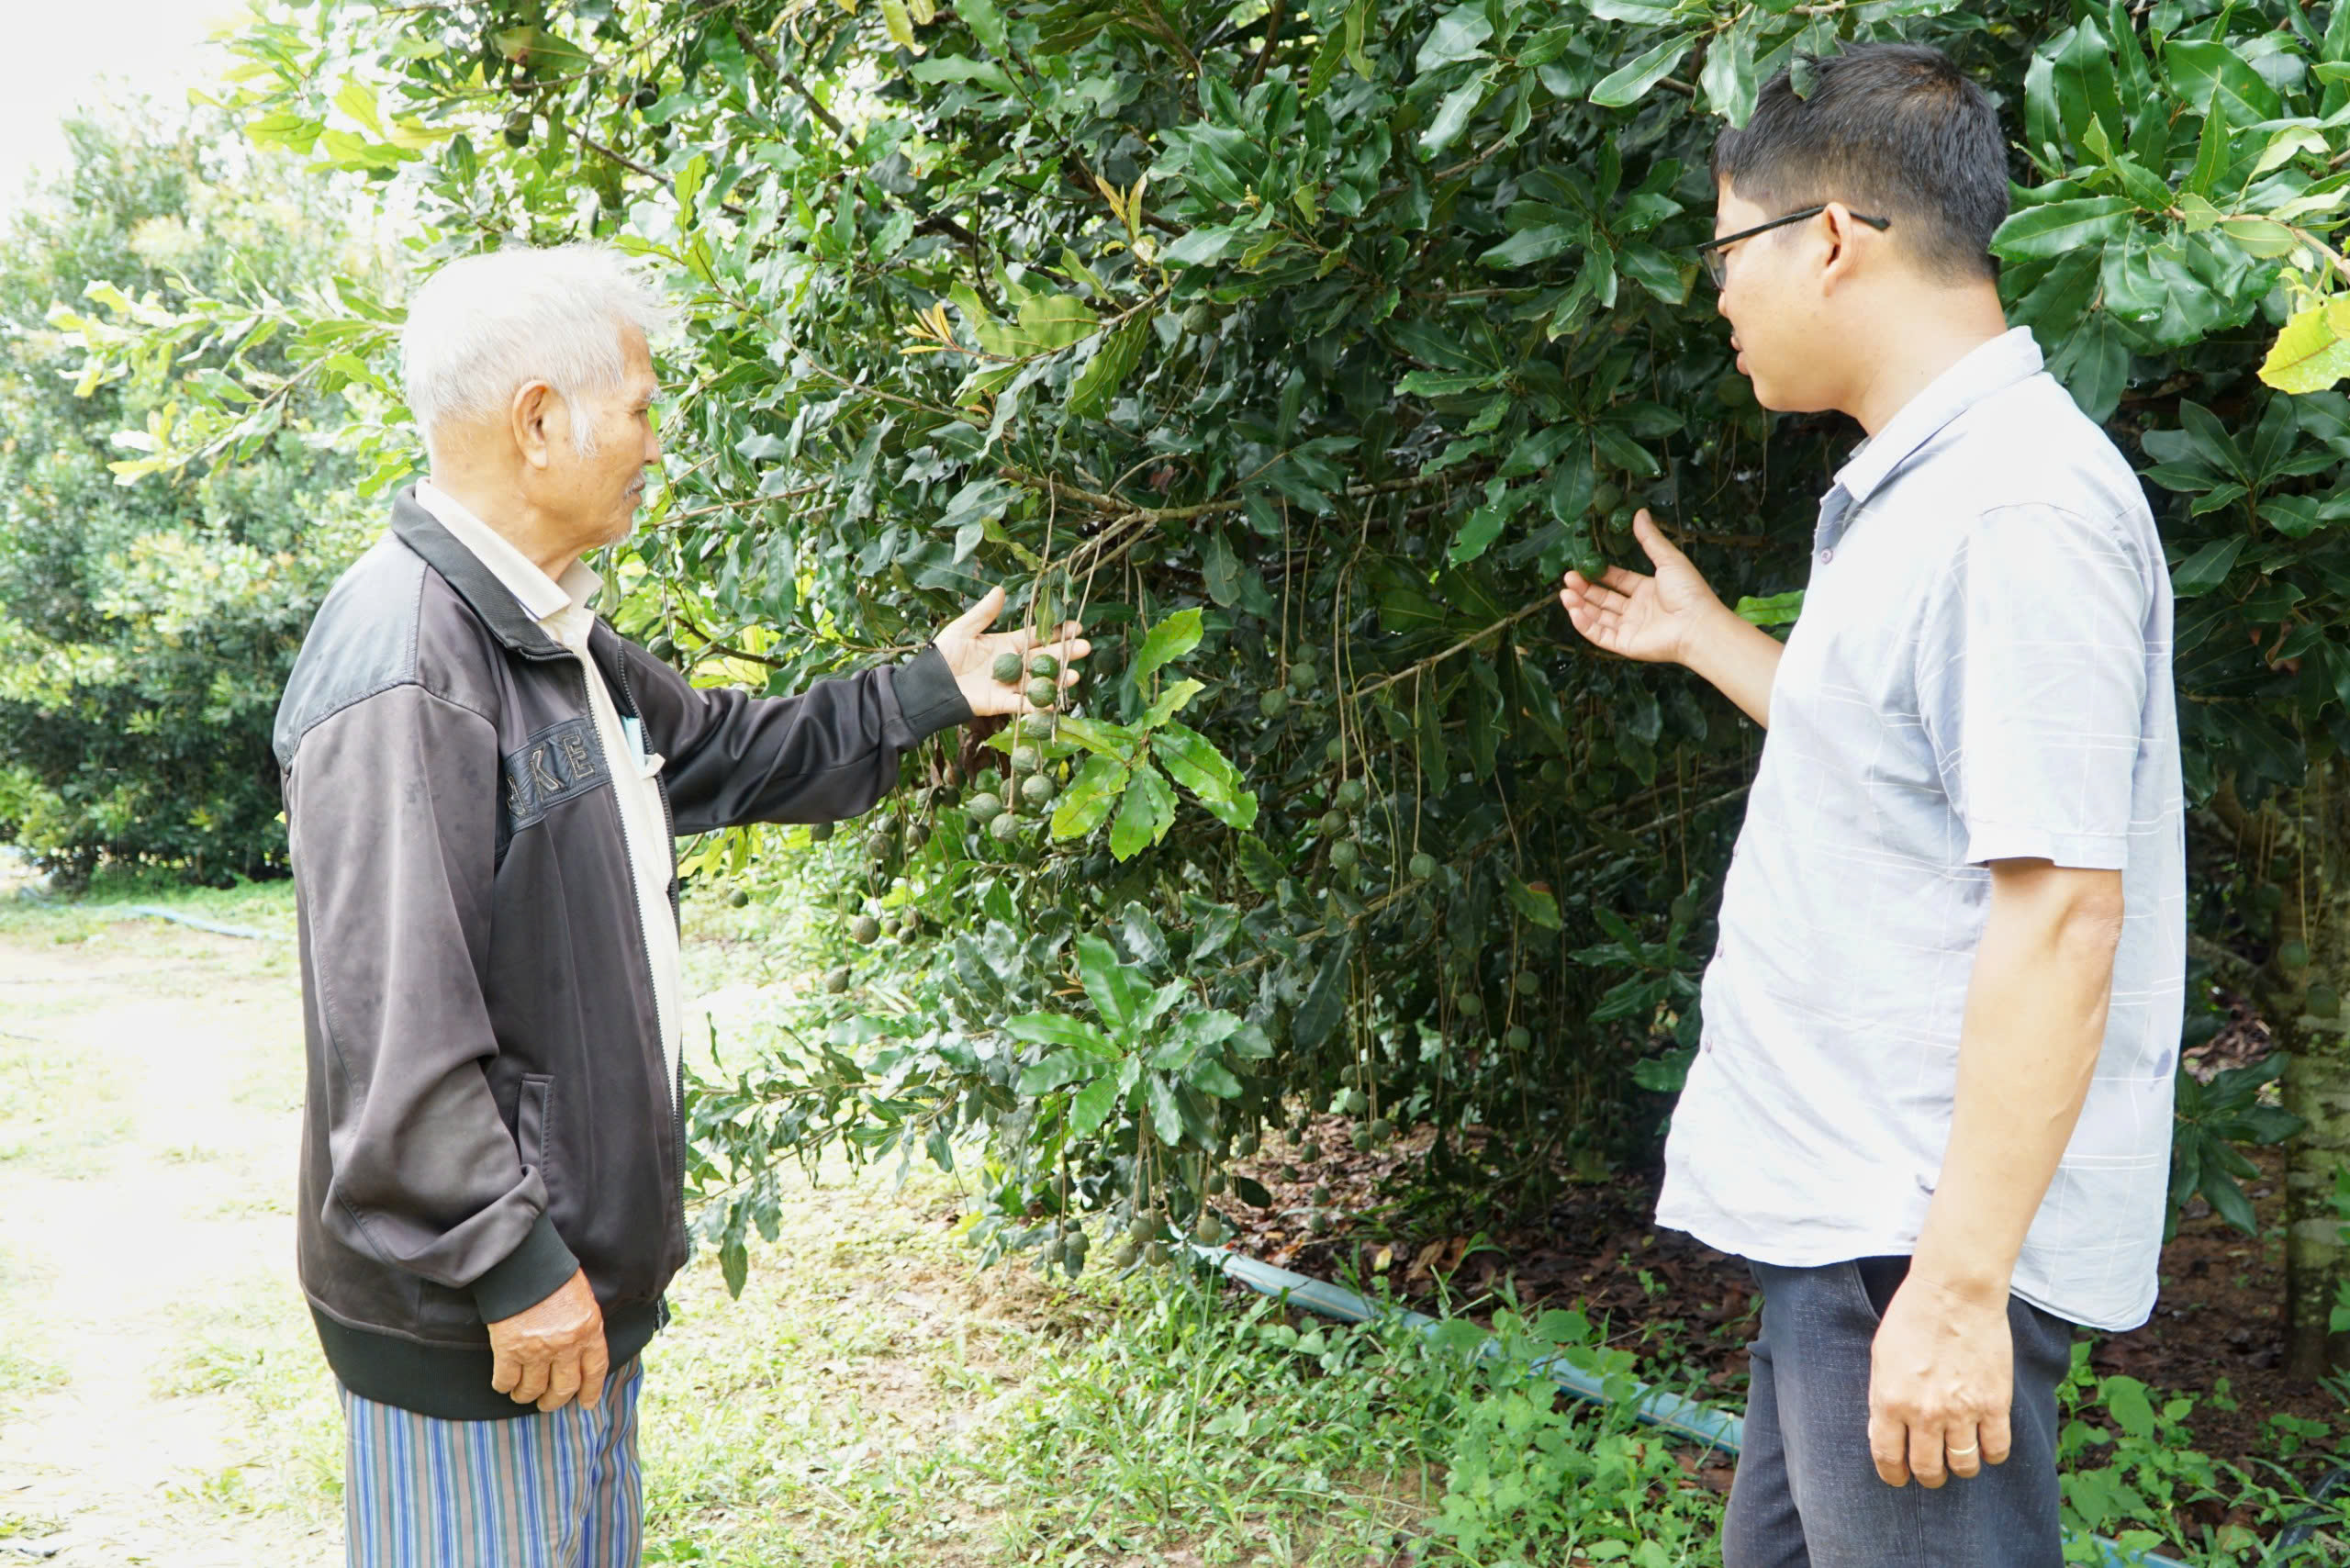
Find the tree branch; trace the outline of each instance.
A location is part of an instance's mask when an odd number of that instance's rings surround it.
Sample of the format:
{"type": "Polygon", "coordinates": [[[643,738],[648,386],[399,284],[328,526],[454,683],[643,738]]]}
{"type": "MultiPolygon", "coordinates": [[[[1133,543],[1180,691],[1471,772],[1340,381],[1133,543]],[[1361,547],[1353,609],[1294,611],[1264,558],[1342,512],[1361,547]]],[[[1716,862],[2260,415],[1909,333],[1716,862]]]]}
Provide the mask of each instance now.
{"type": "Polygon", "coordinates": [[[811,110],[845,145],[853,146],[855,142],[845,128],[792,72],[786,68],[776,55],[743,24],[739,16],[730,15],[728,20],[736,38],[745,51],[751,53],[784,85],[802,99],[811,110]]]}
{"type": "Polygon", "coordinates": [[[1261,81],[1279,40],[1287,14],[1288,0],[1272,0],[1266,22],[1265,35],[1246,77],[1246,84],[1251,88],[1261,81]]]}
{"type": "Polygon", "coordinates": [[[1350,699],[1359,701],[1404,680],[1409,678],[1500,632],[1531,616],[1555,601],[1555,595],[1546,592],[1543,596],[1508,616],[1483,628],[1438,653],[1365,686],[1358,688],[1350,694],[1350,699]]]}

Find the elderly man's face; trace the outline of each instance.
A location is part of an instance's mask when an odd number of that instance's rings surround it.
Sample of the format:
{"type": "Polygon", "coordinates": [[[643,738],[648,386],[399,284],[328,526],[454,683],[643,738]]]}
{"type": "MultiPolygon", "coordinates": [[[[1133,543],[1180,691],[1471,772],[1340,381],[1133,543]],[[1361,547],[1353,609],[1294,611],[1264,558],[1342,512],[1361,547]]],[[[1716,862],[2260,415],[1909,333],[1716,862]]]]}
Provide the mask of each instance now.
{"type": "Polygon", "coordinates": [[[632,326],[623,330],[624,371],[618,382],[584,395],[580,407],[565,410],[570,418],[584,421],[593,434],[592,452],[582,457],[567,437],[550,443],[547,506],[577,527],[581,549],[611,543],[630,533],[650,467],[661,459],[661,448],[652,422],[651,407],[657,389],[645,337],[632,326]]]}

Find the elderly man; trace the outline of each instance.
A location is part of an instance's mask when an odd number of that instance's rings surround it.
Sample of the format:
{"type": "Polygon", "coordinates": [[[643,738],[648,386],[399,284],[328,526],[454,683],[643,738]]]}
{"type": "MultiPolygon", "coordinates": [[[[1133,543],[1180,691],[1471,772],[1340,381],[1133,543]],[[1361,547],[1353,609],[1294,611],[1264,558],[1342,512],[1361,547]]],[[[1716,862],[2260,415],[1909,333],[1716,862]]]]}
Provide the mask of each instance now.
{"type": "MultiPolygon", "coordinates": [[[[432,476],[394,500],[389,532],[339,581],[308,632],[274,729],[298,899],[308,1075],[298,1224],[300,1275],[346,1407],[349,1562],[397,1568],[634,1564],[641,1511],[634,1418],[642,1350],[666,1318],[663,1291],[688,1254],[682,1202],[681,1021],[673,835],[755,821],[825,822],[864,812],[896,781],[900,756],[933,732],[1024,704],[990,674],[999,654],[1031,652],[1029,633],[986,634],[1004,600],[995,589],[912,661],[768,700],[695,687],[594,616],[599,580],[580,557],[625,537],[659,447],[648,340],[663,320],[657,299],[613,252],[578,246],[504,252],[447,264],[415,297],[402,344],[408,393],[432,476]]],[[[1089,651],[1071,624],[1048,649],[1067,663],[1089,651]]]]}

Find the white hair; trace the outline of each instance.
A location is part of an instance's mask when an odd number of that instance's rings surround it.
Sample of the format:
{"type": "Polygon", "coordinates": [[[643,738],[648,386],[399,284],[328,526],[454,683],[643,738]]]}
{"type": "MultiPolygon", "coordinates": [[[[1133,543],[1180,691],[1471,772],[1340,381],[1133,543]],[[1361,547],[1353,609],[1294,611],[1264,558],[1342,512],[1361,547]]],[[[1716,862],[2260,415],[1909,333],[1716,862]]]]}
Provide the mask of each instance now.
{"type": "Polygon", "coordinates": [[[674,319],[654,286],[621,252],[606,244],[585,242],[545,248],[519,246],[451,261],[422,284],[410,301],[401,342],[407,398],[430,450],[435,431],[451,421],[494,418],[504,413],[517,389],[535,380],[547,383],[576,410],[572,424],[576,450],[584,457],[594,451],[592,422],[577,415],[583,395],[616,384],[623,375],[622,329],[632,325],[653,342],[669,331],[674,319]]]}

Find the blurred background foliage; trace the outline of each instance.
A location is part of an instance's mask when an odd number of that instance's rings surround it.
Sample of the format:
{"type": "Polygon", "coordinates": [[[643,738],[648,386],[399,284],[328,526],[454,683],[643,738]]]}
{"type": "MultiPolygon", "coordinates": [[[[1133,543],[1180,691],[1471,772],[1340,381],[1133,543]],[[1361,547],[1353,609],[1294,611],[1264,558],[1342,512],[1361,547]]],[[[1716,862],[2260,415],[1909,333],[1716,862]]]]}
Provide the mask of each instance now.
{"type": "Polygon", "coordinates": [[[67,167],[16,207],[0,240],[0,823],[44,865],[78,883],[105,858],[214,883],[283,870],[285,845],[268,731],[280,689],[316,602],[364,539],[352,465],[298,427],[321,419],[339,430],[347,416],[333,401],[270,383],[292,375],[273,319],[286,301],[372,262],[351,243],[347,207],[300,162],[245,147],[223,116],[169,116],[140,104],[69,121],[67,167]],[[89,373],[86,340],[51,312],[90,298],[119,312],[128,330],[159,319],[136,301],[231,288],[255,302],[248,319],[185,358],[89,373]],[[246,407],[268,398],[297,423],[250,442],[242,462],[221,464],[204,438],[185,446],[178,420],[190,377],[246,407]],[[171,474],[133,487],[118,482],[114,463],[168,446],[177,457],[171,474]],[[234,359],[246,385],[232,384],[221,369],[234,359]]]}

